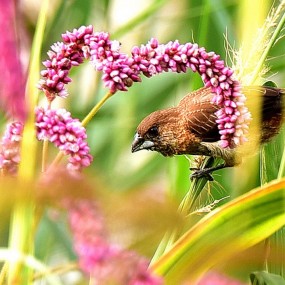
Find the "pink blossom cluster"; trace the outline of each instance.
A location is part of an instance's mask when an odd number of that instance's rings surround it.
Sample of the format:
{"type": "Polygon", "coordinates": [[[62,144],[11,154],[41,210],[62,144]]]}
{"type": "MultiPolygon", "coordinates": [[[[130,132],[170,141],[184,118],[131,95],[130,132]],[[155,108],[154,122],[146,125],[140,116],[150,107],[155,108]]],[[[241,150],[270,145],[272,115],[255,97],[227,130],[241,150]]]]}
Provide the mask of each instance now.
{"type": "Polygon", "coordinates": [[[213,103],[221,107],[217,114],[217,122],[221,138],[221,144],[224,148],[237,146],[241,144],[246,140],[245,136],[248,131],[248,125],[251,117],[249,112],[244,103],[246,99],[241,92],[241,88],[239,82],[235,80],[233,75],[234,71],[228,67],[225,66],[224,61],[219,58],[221,57],[213,52],[206,52],[205,48],[192,43],[180,44],[178,41],[170,42],[166,44],[159,44],[156,39],[151,39],[148,44],[133,48],[132,53],[132,57],[138,68],[144,75],[148,77],[163,71],[184,72],[189,68],[194,72],[198,72],[201,76],[205,86],[210,87],[213,93],[213,103]]]}
{"type": "Polygon", "coordinates": [[[85,273],[91,276],[94,284],[142,285],[159,285],[163,284],[161,278],[155,276],[148,271],[148,263],[145,258],[140,257],[134,252],[124,250],[119,247],[108,242],[103,218],[96,204],[91,200],[81,199],[73,202],[69,201],[65,203],[69,215],[68,218],[74,241],[74,248],[79,258],[80,266],[85,273]]]}
{"type": "Polygon", "coordinates": [[[37,138],[40,140],[49,140],[57,147],[67,155],[69,155],[69,159],[68,168],[72,170],[79,170],[80,168],[89,166],[92,161],[92,157],[90,154],[90,149],[87,143],[86,139],[87,137],[85,128],[81,124],[81,122],[77,119],[72,118],[70,112],[68,112],[64,109],[59,109],[55,110],[51,109],[37,108],[36,111],[36,116],[37,138]]]}
{"type": "Polygon", "coordinates": [[[5,174],[16,174],[18,165],[20,161],[20,144],[22,137],[23,128],[23,124],[19,122],[14,122],[7,125],[6,130],[4,134],[0,143],[0,171],[2,171],[4,175],[5,174]]]}
{"type": "Polygon", "coordinates": [[[65,84],[71,83],[71,79],[68,75],[70,70],[72,66],[77,66],[83,62],[84,57],[89,57],[88,52],[84,52],[85,40],[84,36],[88,38],[93,35],[93,30],[85,27],[81,27],[80,29],[76,30],[72,33],[67,32],[67,33],[62,35],[62,37],[65,42],[58,42],[52,45],[50,50],[47,54],[49,59],[43,62],[43,65],[47,68],[41,71],[42,78],[38,85],[39,89],[43,90],[48,99],[51,101],[55,98],[56,94],[61,97],[66,97],[68,94],[65,88],[65,84]]]}
{"type": "MultiPolygon", "coordinates": [[[[50,110],[52,109],[36,108],[36,118],[37,138],[40,140],[49,140],[69,157],[68,169],[73,170],[79,170],[90,165],[92,161],[92,157],[90,153],[90,149],[86,141],[87,137],[85,128],[83,127],[78,119],[73,119],[70,113],[64,109],[50,110]]],[[[17,170],[18,163],[20,162],[20,145],[24,125],[20,122],[15,122],[8,124],[8,125],[0,143],[0,168],[4,173],[15,174],[17,170]]]]}
{"type": "Polygon", "coordinates": [[[0,83],[0,109],[12,118],[22,120],[24,119],[26,114],[25,105],[25,78],[23,70],[24,70],[20,57],[19,48],[19,36],[16,31],[18,20],[16,12],[17,11],[15,2],[2,0],[0,3],[0,28],[6,32],[2,34],[0,40],[0,48],[1,52],[0,61],[0,68],[1,72],[0,83]]]}
{"type": "Polygon", "coordinates": [[[127,90],[126,87],[131,85],[133,81],[139,81],[139,77],[133,73],[130,67],[128,56],[119,52],[119,43],[116,41],[111,41],[109,38],[109,34],[104,32],[97,32],[93,33],[93,28],[91,25],[86,27],[84,26],[62,35],[63,42],[58,42],[51,46],[51,51],[47,52],[49,59],[43,62],[43,64],[47,69],[41,71],[42,78],[38,85],[39,89],[43,90],[49,100],[53,100],[55,96],[66,97],[68,94],[65,85],[72,81],[68,76],[69,72],[72,66],[77,66],[83,62],[84,58],[90,58],[96,69],[104,72],[103,79],[105,84],[112,92],[116,92],[116,90],[127,90]]]}
{"type": "Polygon", "coordinates": [[[114,93],[118,90],[127,91],[127,87],[129,87],[135,82],[141,81],[139,75],[139,71],[133,65],[133,59],[126,54],[120,52],[120,43],[117,41],[109,41],[107,48],[104,49],[102,46],[98,46],[98,42],[94,42],[91,46],[91,60],[97,70],[103,73],[102,79],[105,85],[110,91],[110,92],[114,93]]]}
{"type": "Polygon", "coordinates": [[[245,96],[242,94],[239,82],[234,78],[233,70],[225,66],[225,62],[219,58],[221,57],[213,52],[206,52],[205,48],[191,43],[181,44],[177,41],[160,44],[153,37],[146,45],[136,46],[132,48],[131,56],[120,52],[120,45],[118,41],[110,41],[109,34],[102,32],[93,33],[93,26],[83,26],[78,29],[75,29],[62,35],[63,41],[52,46],[52,51],[48,52],[49,60],[44,62],[46,69],[41,73],[44,78],[40,81],[39,88],[43,90],[48,98],[52,99],[57,95],[64,97],[68,95],[64,86],[72,80],[67,76],[72,66],[77,66],[82,62],[84,58],[90,58],[96,69],[103,72],[102,79],[106,86],[113,94],[118,90],[126,91],[134,82],[141,81],[141,74],[149,77],[162,72],[185,72],[189,69],[200,74],[205,85],[213,90],[213,104],[220,106],[220,110],[216,113],[217,117],[217,122],[221,137],[221,145],[224,147],[234,147],[243,143],[246,139],[245,137],[248,131],[248,126],[250,119],[250,114],[245,106],[245,96]]]}

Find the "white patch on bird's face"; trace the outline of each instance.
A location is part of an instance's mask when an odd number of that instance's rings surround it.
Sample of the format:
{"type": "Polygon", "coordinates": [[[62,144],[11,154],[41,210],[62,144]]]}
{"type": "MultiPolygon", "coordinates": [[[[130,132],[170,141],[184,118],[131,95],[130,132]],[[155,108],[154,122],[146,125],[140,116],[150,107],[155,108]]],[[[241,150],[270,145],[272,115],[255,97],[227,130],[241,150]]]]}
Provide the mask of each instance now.
{"type": "Polygon", "coordinates": [[[152,149],[154,146],[154,142],[148,140],[144,140],[137,132],[134,137],[134,139],[132,145],[132,152],[136,152],[144,149],[148,150],[152,150],[152,149]]]}
{"type": "Polygon", "coordinates": [[[152,150],[152,147],[154,147],[154,143],[151,141],[147,141],[149,140],[146,141],[141,145],[139,149],[141,150],[144,149],[148,149],[152,150]]]}

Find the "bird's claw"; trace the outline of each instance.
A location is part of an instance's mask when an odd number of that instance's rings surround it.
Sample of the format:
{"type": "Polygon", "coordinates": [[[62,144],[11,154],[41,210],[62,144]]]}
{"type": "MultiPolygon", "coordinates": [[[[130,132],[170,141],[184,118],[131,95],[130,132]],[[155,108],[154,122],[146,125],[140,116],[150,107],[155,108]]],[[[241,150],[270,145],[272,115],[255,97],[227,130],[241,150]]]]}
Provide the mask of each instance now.
{"type": "Polygon", "coordinates": [[[190,168],[191,171],[195,171],[191,174],[190,178],[192,182],[194,178],[200,178],[204,177],[205,178],[209,181],[214,181],[214,179],[212,175],[211,176],[212,169],[210,168],[201,169],[199,168],[190,168]]]}

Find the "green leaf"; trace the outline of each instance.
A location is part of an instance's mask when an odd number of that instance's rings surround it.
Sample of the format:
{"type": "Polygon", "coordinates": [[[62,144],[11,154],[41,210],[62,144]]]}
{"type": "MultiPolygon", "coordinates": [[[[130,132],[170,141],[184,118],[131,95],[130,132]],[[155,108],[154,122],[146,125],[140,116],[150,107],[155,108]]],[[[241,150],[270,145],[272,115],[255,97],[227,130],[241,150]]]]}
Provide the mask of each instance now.
{"type": "Polygon", "coordinates": [[[267,81],[261,86],[268,87],[273,87],[277,88],[277,84],[275,82],[271,81],[267,81]]]}
{"type": "Polygon", "coordinates": [[[262,184],[266,183],[272,180],[277,178],[281,178],[283,176],[284,168],[284,158],[283,158],[285,154],[285,129],[281,130],[281,131],[279,135],[274,138],[273,139],[270,143],[266,144],[262,147],[261,158],[261,180],[262,184]]]}
{"type": "Polygon", "coordinates": [[[281,276],[262,271],[257,271],[259,272],[254,272],[250,274],[250,278],[251,282],[252,285],[285,285],[285,281],[281,276]]]}
{"type": "MultiPolygon", "coordinates": [[[[182,215],[187,216],[194,209],[195,203],[198,199],[204,187],[208,181],[208,179],[204,177],[199,178],[194,178],[191,184],[190,190],[186,194],[181,202],[178,210],[182,215]]],[[[177,239],[181,233],[177,228],[173,230],[166,233],[158,247],[152,259],[151,264],[155,263],[159,258],[161,256],[171,248],[174,243],[177,239]]],[[[212,157],[206,157],[201,165],[201,169],[212,167],[218,165],[221,159],[215,159],[212,157]]]]}
{"type": "Polygon", "coordinates": [[[275,181],[262,187],[256,189],[214,210],[203,218],[183,235],[172,247],[169,251],[162,256],[151,267],[156,273],[164,276],[167,284],[177,284],[186,279],[194,284],[196,280],[200,278],[202,274],[215,265],[228,259],[263,240],[275,232],[285,224],[285,179],[275,181]]]}
{"type": "MultiPolygon", "coordinates": [[[[273,139],[273,141],[263,146],[261,156],[261,179],[262,185],[276,178],[280,178],[284,175],[285,147],[285,129],[283,129],[279,135],[273,139]]],[[[285,243],[285,232],[284,228],[278,231],[271,236],[268,241],[271,249],[270,254],[267,259],[267,270],[272,273],[279,274],[283,274],[285,267],[284,255],[285,243]],[[276,263],[276,257],[280,261],[276,263]]]]}

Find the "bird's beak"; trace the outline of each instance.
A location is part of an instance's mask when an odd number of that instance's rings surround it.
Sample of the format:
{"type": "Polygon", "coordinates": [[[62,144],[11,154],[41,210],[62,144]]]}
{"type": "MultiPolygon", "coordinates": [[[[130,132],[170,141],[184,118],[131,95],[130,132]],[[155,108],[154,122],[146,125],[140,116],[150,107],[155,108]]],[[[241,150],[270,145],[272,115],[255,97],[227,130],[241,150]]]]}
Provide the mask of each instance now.
{"type": "Polygon", "coordinates": [[[150,141],[146,141],[137,133],[136,132],[132,145],[132,152],[136,152],[145,149],[151,149],[154,145],[154,143],[150,141]]]}

